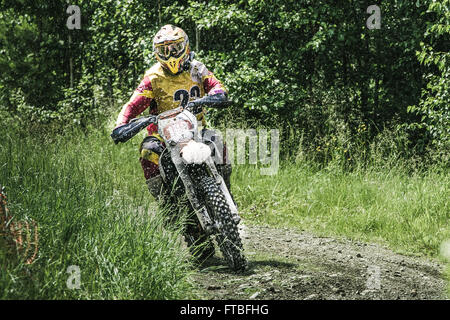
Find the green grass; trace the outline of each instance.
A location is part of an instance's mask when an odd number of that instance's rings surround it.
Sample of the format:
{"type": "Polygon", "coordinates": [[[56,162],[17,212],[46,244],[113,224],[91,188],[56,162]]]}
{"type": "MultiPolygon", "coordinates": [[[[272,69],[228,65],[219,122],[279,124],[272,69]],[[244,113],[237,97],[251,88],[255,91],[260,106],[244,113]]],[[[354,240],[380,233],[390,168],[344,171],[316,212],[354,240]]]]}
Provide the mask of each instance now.
{"type": "MultiPolygon", "coordinates": [[[[180,244],[180,226],[163,227],[165,214],[163,210],[157,210],[147,190],[138,160],[139,137],[117,146],[111,142],[108,129],[91,129],[88,134],[69,130],[62,134],[39,134],[5,125],[0,125],[0,183],[7,187],[10,211],[16,221],[36,220],[39,227],[39,248],[37,260],[31,265],[9,258],[0,237],[0,299],[181,299],[195,297],[195,287],[190,281],[190,274],[194,272],[187,250],[180,244]],[[69,290],[66,285],[69,275],[66,271],[71,264],[79,266],[81,273],[81,290],[69,290]]],[[[277,227],[287,226],[323,235],[340,236],[386,244],[396,251],[438,257],[440,243],[450,238],[449,221],[450,177],[448,167],[431,167],[424,171],[412,170],[400,161],[391,161],[384,165],[382,160],[374,165],[349,171],[333,165],[320,169],[315,164],[305,161],[294,163],[282,162],[278,174],[274,176],[262,176],[254,165],[234,166],[232,178],[232,190],[245,222],[266,224],[277,227]]]]}
{"type": "Polygon", "coordinates": [[[192,269],[186,250],[180,245],[180,227],[163,228],[164,212],[155,210],[154,203],[147,190],[138,159],[138,138],[126,144],[115,146],[105,130],[93,130],[87,136],[78,131],[66,132],[62,135],[34,134],[2,125],[0,129],[0,183],[7,187],[10,213],[17,220],[35,220],[39,228],[39,255],[33,264],[27,265],[7,258],[4,253],[0,257],[0,299],[175,299],[191,297],[192,285],[188,280],[192,269]],[[81,286],[80,290],[68,289],[66,283],[69,278],[67,267],[77,265],[81,272],[81,286]]]}
{"type": "Polygon", "coordinates": [[[344,236],[365,241],[373,241],[386,244],[396,250],[411,254],[419,254],[438,257],[440,243],[450,237],[449,223],[450,219],[449,201],[450,197],[450,177],[447,170],[430,170],[426,172],[410,173],[400,166],[389,168],[360,169],[348,172],[332,167],[319,170],[307,163],[293,164],[284,163],[276,176],[262,176],[256,167],[247,165],[235,167],[232,182],[232,190],[240,206],[241,214],[247,221],[275,226],[286,226],[309,231],[324,235],[344,236]]]}

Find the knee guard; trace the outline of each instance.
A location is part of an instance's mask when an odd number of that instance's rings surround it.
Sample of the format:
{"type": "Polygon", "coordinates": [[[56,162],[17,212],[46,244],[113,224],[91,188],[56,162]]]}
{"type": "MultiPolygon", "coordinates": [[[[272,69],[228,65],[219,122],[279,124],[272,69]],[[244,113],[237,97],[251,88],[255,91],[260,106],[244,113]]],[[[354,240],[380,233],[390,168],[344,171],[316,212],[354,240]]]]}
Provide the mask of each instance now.
{"type": "Polygon", "coordinates": [[[141,158],[145,159],[157,165],[158,165],[159,161],[159,157],[163,151],[165,147],[164,146],[162,138],[155,134],[154,135],[148,136],[143,140],[141,144],[140,149],[141,158]]]}
{"type": "Polygon", "coordinates": [[[156,134],[154,134],[145,138],[142,142],[139,150],[140,154],[140,160],[144,173],[144,175],[147,180],[158,175],[159,175],[159,157],[165,148],[161,138],[156,134]]]}

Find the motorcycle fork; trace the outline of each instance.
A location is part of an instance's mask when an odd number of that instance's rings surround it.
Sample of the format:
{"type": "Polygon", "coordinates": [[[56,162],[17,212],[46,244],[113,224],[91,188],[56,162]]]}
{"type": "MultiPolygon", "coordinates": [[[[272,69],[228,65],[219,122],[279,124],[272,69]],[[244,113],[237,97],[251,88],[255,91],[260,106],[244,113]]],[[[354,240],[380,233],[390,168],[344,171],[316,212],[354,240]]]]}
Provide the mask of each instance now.
{"type": "MultiPolygon", "coordinates": [[[[234,201],[231,196],[230,191],[227,186],[221,174],[219,174],[215,163],[211,156],[206,161],[207,168],[209,169],[211,175],[219,186],[225,197],[231,211],[233,220],[238,224],[241,219],[238,213],[238,210],[234,201]]],[[[219,153],[218,156],[223,160],[222,152],[223,154],[223,143],[214,141],[209,138],[206,142],[204,139],[204,143],[209,146],[213,146],[211,149],[219,153]]]]}
{"type": "Polygon", "coordinates": [[[206,159],[206,164],[212,176],[215,180],[219,187],[222,191],[228,204],[231,211],[233,220],[237,223],[239,223],[241,219],[238,213],[237,207],[236,206],[227,187],[223,178],[218,172],[215,164],[212,158],[213,157],[208,157],[207,161],[206,159]]]}
{"type": "MultiPolygon", "coordinates": [[[[170,147],[171,158],[180,177],[182,181],[185,188],[186,195],[193,208],[202,228],[206,233],[208,235],[214,233],[215,229],[216,229],[214,223],[209,215],[205,206],[201,204],[195,192],[195,188],[192,180],[188,173],[188,169],[187,166],[180,156],[180,146],[170,147]]],[[[163,175],[163,178],[165,178],[165,174],[161,166],[160,165],[160,170],[163,175]]]]}

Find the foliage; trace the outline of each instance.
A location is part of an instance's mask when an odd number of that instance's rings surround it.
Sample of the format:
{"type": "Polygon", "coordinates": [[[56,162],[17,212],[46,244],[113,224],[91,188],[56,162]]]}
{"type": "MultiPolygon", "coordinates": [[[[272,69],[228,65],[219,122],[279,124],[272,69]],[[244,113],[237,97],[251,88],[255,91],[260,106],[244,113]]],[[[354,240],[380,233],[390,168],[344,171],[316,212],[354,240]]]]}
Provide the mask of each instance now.
{"type": "Polygon", "coordinates": [[[428,25],[424,40],[421,44],[421,50],[417,52],[418,59],[423,65],[432,67],[428,73],[424,75],[427,82],[426,86],[422,92],[422,96],[418,104],[409,107],[409,111],[422,117],[419,122],[412,123],[410,127],[423,129],[429,137],[436,148],[440,148],[443,150],[450,149],[450,41],[450,0],[443,1],[430,1],[428,12],[434,13],[437,19],[428,25]]]}
{"type": "MultiPolygon", "coordinates": [[[[0,294],[4,298],[179,298],[190,287],[186,279],[189,267],[177,245],[178,229],[163,233],[161,220],[144,215],[149,209],[143,195],[147,195],[138,163],[129,160],[137,142],[116,150],[108,138],[109,123],[130,96],[146,70],[155,62],[151,52],[153,35],[163,24],[172,23],[185,29],[199,60],[203,61],[228,88],[235,105],[227,110],[210,110],[209,118],[214,126],[279,128],[281,132],[282,156],[293,161],[282,169],[275,184],[255,176],[251,170],[240,170],[234,175],[236,199],[252,220],[284,224],[301,222],[317,231],[331,230],[335,233],[383,239],[396,246],[434,255],[441,240],[448,236],[448,173],[450,122],[449,106],[450,96],[450,0],[380,1],[381,29],[370,30],[366,27],[367,9],[373,1],[253,0],[132,0],[79,0],[72,2],[81,8],[81,30],[69,30],[66,26],[68,1],[0,0],[0,180],[9,187],[10,208],[18,218],[37,221],[42,232],[39,256],[32,266],[8,265],[9,273],[0,272],[0,294]],[[71,264],[79,264],[86,278],[82,291],[67,291],[65,269],[71,264]],[[270,212],[262,218],[252,216],[254,206],[270,212]]],[[[0,252],[0,263],[11,263],[0,252]]]]}
{"type": "Polygon", "coordinates": [[[44,123],[53,122],[72,123],[86,127],[88,122],[116,112],[126,102],[145,71],[155,61],[151,53],[152,37],[162,24],[171,23],[181,26],[189,34],[192,48],[197,51],[197,56],[226,84],[235,103],[231,110],[211,113],[213,125],[224,119],[230,120],[242,119],[249,125],[277,126],[282,130],[283,155],[296,157],[296,137],[302,136],[305,152],[320,161],[327,161],[316,149],[340,136],[339,146],[355,144],[353,140],[362,126],[366,127],[365,149],[384,129],[395,130],[400,125],[408,142],[407,158],[425,152],[427,145],[441,146],[448,137],[448,1],[411,1],[399,0],[381,3],[381,29],[370,30],[365,26],[369,15],[366,11],[371,2],[360,0],[347,0],[337,3],[307,0],[260,1],[174,0],[143,1],[80,0],[76,3],[81,9],[82,19],[81,30],[67,30],[67,2],[59,0],[45,2],[1,0],[0,25],[0,67],[2,74],[0,81],[0,104],[8,109],[9,113],[44,123]],[[73,66],[73,88],[70,79],[70,61],[73,66]]]}

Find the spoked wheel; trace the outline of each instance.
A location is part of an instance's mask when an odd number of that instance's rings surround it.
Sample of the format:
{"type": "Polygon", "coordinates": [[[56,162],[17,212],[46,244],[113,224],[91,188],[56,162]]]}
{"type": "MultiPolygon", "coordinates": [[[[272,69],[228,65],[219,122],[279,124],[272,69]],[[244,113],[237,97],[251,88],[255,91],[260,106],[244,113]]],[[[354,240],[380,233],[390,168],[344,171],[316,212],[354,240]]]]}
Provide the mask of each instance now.
{"type": "Polygon", "coordinates": [[[214,179],[210,177],[205,177],[201,179],[199,186],[200,192],[209,213],[214,219],[218,226],[218,232],[216,235],[216,240],[223,255],[230,268],[236,271],[243,271],[247,266],[247,261],[243,252],[243,247],[238,230],[238,225],[232,218],[232,214],[224,195],[214,179]]]}

